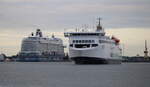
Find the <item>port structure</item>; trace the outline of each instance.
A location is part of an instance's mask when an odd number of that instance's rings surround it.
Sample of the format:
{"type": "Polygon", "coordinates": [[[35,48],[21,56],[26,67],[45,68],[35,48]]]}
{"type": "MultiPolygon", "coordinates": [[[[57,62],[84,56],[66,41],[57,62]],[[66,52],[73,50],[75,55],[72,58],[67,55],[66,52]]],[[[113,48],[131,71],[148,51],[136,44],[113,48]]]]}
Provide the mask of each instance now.
{"type": "Polygon", "coordinates": [[[145,47],[144,54],[144,58],[148,58],[148,51],[147,44],[147,40],[145,40],[145,47]]]}

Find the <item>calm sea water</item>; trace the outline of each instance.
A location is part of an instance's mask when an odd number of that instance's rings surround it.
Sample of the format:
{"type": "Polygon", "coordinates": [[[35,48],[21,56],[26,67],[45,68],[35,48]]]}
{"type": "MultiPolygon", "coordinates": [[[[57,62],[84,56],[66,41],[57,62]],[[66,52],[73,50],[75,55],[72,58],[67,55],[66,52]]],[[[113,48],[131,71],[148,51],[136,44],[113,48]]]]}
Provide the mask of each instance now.
{"type": "Polygon", "coordinates": [[[74,65],[73,63],[55,62],[39,62],[33,63],[25,62],[27,63],[19,62],[9,62],[7,63],[0,63],[0,87],[150,87],[150,63],[124,63],[120,65],[74,65]]]}

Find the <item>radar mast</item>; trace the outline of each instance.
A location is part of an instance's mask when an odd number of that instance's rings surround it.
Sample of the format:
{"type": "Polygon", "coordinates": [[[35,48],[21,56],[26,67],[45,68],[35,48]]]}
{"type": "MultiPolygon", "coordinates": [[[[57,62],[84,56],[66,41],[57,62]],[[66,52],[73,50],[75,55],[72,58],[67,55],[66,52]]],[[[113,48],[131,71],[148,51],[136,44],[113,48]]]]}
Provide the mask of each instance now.
{"type": "Polygon", "coordinates": [[[97,26],[97,31],[101,31],[102,29],[102,27],[100,23],[101,19],[102,18],[98,18],[99,22],[97,26]]]}

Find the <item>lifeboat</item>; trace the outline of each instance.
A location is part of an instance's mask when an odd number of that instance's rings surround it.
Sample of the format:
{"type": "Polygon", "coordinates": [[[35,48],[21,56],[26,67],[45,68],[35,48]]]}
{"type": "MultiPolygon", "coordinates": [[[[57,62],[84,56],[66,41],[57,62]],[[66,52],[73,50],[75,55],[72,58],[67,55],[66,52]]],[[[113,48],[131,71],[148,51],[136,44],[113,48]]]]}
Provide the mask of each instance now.
{"type": "Polygon", "coordinates": [[[119,44],[120,40],[117,38],[113,36],[112,37],[111,39],[115,41],[117,43],[115,44],[119,44]]]}

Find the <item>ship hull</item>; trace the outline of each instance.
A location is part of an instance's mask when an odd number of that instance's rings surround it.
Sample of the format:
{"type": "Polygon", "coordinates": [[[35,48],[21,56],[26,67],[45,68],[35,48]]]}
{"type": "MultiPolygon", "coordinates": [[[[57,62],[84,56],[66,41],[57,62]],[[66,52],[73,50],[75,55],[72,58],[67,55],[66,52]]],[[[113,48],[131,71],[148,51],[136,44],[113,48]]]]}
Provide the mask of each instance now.
{"type": "Polygon", "coordinates": [[[109,46],[107,47],[104,48],[106,49],[102,49],[101,46],[97,46],[99,47],[89,48],[86,49],[86,48],[81,49],[77,48],[79,49],[74,48],[70,48],[69,53],[70,51],[69,56],[74,62],[75,60],[75,64],[120,64],[121,62],[121,57],[117,55],[118,56],[115,56],[111,57],[111,53],[113,52],[115,53],[116,51],[116,54],[119,54],[118,50],[116,49],[112,51],[113,50],[109,50],[109,46]]]}
{"type": "Polygon", "coordinates": [[[75,63],[76,64],[121,64],[121,60],[117,59],[107,59],[103,58],[91,57],[73,57],[71,58],[75,63]]]}

